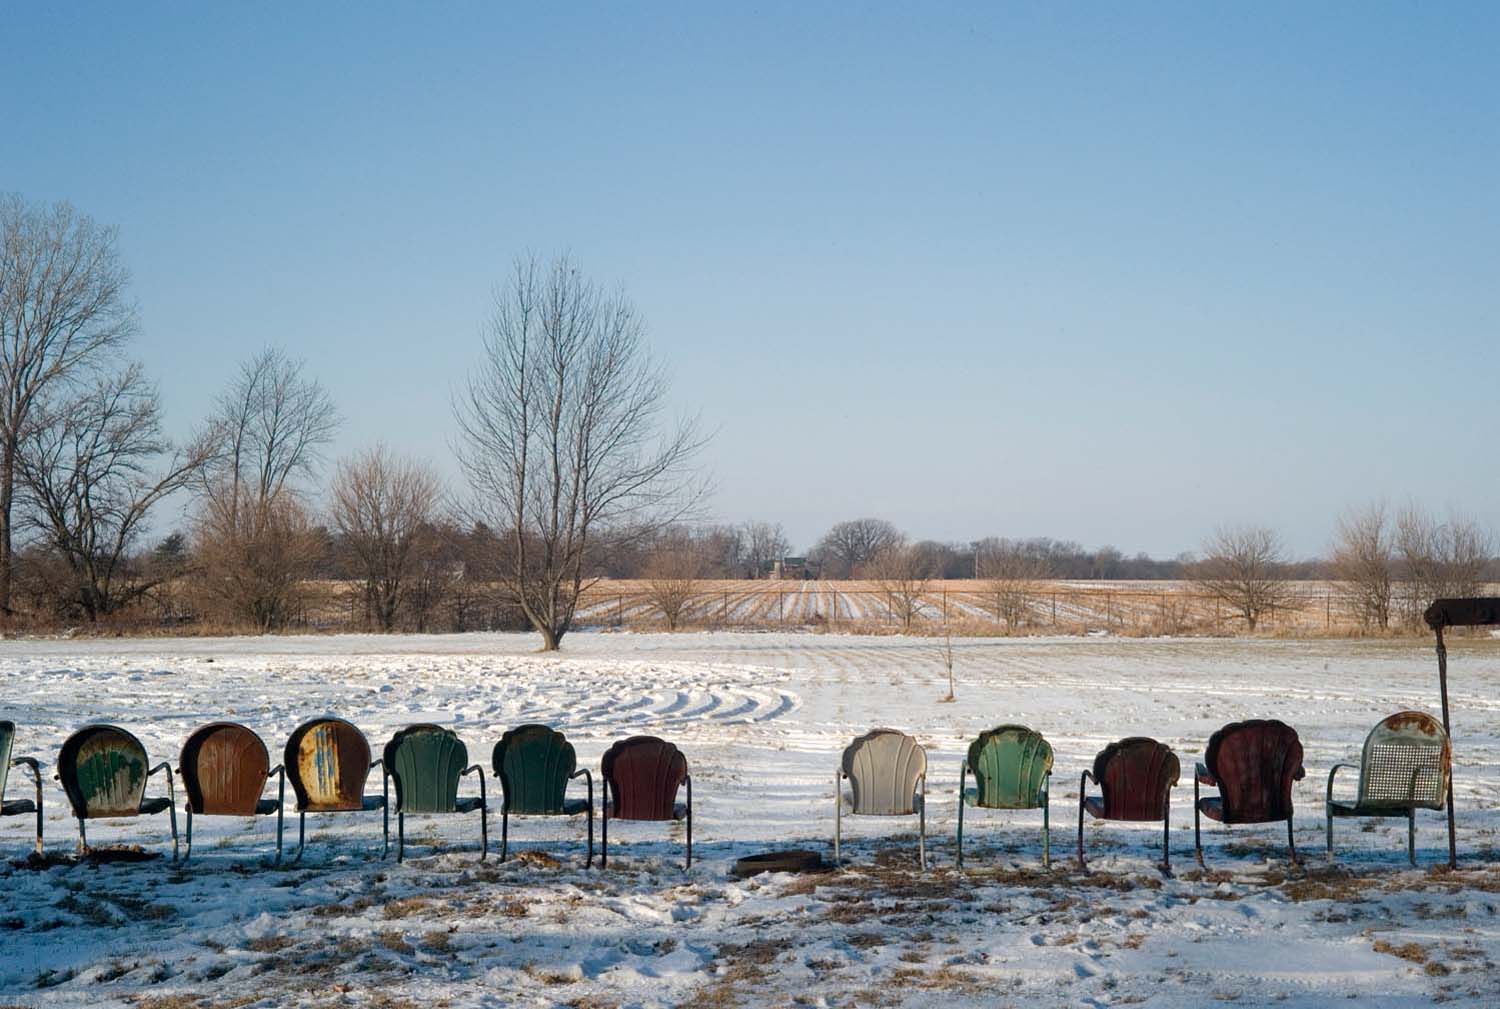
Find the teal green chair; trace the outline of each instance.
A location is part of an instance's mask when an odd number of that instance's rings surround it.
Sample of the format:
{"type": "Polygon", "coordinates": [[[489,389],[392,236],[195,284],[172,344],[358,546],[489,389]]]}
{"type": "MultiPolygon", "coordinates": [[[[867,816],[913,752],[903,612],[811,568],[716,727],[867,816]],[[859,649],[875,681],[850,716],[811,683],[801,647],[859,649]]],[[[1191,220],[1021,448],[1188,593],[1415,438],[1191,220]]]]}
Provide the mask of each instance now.
{"type": "Polygon", "coordinates": [[[571,816],[586,812],[588,829],[587,867],[591,867],[594,850],[594,809],[592,776],[588,768],[577,769],[575,749],[562,733],[542,724],[530,723],[508,730],[493,749],[492,769],[501,786],[503,795],[502,824],[502,862],[508,857],[508,820],[511,815],[544,816],[571,816]],[[569,781],[583,776],[587,787],[587,799],[568,799],[565,794],[569,781]]]}
{"type": "Polygon", "coordinates": [[[31,757],[12,757],[15,729],[15,724],[10,721],[0,721],[0,816],[26,815],[34,813],[36,826],[35,851],[39,857],[43,851],[43,819],[41,779],[39,762],[31,757]],[[28,767],[34,780],[35,800],[22,799],[9,801],[4,801],[4,793],[10,767],[28,767]]]}
{"type": "Polygon", "coordinates": [[[385,747],[383,761],[385,770],[395,785],[398,828],[398,863],[404,859],[404,822],[406,814],[455,814],[480,813],[482,839],[480,860],[487,858],[487,806],[484,771],[479,765],[468,765],[467,748],[453,731],[432,724],[416,724],[397,732],[385,747]],[[480,796],[461,798],[457,795],[460,778],[475,772],[479,775],[480,796]]]}
{"type": "Polygon", "coordinates": [[[1043,864],[1050,869],[1050,836],[1049,787],[1054,758],[1052,747],[1040,733],[1021,725],[1004,725],[982,732],[971,744],[961,768],[959,795],[957,835],[957,865],[963,866],[963,842],[964,810],[966,806],[980,809],[1011,810],[1041,809],[1043,816],[1043,864]],[[975,787],[965,787],[969,774],[974,776],[975,787]]]}
{"type": "Polygon", "coordinates": [[[177,862],[179,847],[175,806],[174,780],[169,762],[151,765],[144,747],[134,735],[121,727],[105,724],[90,724],[82,727],[65,740],[59,753],[56,776],[63,788],[78,824],[80,854],[90,853],[85,826],[87,820],[127,818],[164,812],[169,813],[172,838],[172,861],[177,862]],[[164,771],[167,787],[167,796],[147,798],[144,793],[148,779],[164,771]]]}

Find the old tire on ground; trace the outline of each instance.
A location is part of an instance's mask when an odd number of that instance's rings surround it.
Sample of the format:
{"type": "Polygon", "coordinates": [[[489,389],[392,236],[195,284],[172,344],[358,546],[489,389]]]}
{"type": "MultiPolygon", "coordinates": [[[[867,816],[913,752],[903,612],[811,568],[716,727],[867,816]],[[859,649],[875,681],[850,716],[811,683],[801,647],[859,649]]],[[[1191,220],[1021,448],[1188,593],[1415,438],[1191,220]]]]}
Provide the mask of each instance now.
{"type": "Polygon", "coordinates": [[[733,877],[743,879],[765,872],[789,872],[798,873],[822,871],[825,867],[821,856],[817,851],[803,850],[786,850],[760,853],[742,858],[735,862],[730,873],[733,877]]]}

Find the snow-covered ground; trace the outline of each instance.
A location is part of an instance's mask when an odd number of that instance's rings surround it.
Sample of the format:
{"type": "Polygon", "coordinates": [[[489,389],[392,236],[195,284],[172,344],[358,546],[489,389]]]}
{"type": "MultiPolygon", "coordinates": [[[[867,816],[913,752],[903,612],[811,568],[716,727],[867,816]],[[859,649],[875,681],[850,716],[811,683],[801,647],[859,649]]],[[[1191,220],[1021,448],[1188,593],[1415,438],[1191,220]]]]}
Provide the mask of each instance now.
{"type": "MultiPolygon", "coordinates": [[[[0,893],[0,1006],[572,1006],[584,1009],[631,1006],[1348,1005],[1500,1004],[1500,848],[1500,644],[1482,640],[1453,646],[1452,676],[1461,871],[1427,872],[1446,855],[1442,815],[1419,814],[1419,871],[1406,868],[1403,820],[1339,822],[1337,867],[1323,853],[1321,807],[1328,766],[1356,757],[1366,730],[1382,716],[1406,707],[1437,711],[1432,651],[1417,642],[1017,639],[953,641],[959,700],[948,705],[940,640],[728,633],[668,635],[576,634],[560,656],[537,656],[527,635],[3,642],[0,715],[20,725],[16,749],[52,764],[67,732],[85,721],[116,721],[138,734],[154,760],[171,758],[197,724],[226,717],[251,725],[277,754],[293,727],[312,714],[336,713],[357,723],[377,746],[403,724],[428,720],[455,727],[480,763],[507,726],[543,720],[565,731],[590,767],[614,738],[645,731],[675,740],[692,763],[696,865],[681,869],[681,826],[616,824],[609,869],[584,869],[582,819],[513,822],[513,859],[498,863],[498,816],[490,861],[477,863],[478,826],[472,815],[408,820],[408,862],[380,861],[380,814],[314,817],[303,864],[269,868],[275,820],[197,819],[193,861],[184,869],[157,861],[23,867],[30,819],[0,819],[0,893]],[[907,729],[929,746],[929,872],[915,869],[914,821],[844,820],[849,870],[821,876],[727,877],[733,859],[774,846],[829,847],[837,755],[851,737],[880,724],[907,729]],[[1208,871],[1192,862],[1191,767],[1215,727],[1243,717],[1282,717],[1301,731],[1309,774],[1297,789],[1302,870],[1287,863],[1282,827],[1205,827],[1208,871]],[[1019,721],[1045,732],[1058,755],[1052,791],[1053,871],[1042,871],[1038,813],[969,815],[966,873],[954,870],[955,789],[964,746],[983,727],[1019,721]],[[1109,740],[1153,734],[1179,751],[1185,775],[1174,796],[1172,877],[1157,872],[1158,826],[1086,823],[1091,873],[1071,866],[1079,773],[1109,740]]],[[[93,843],[168,849],[166,817],[91,823],[93,843]]],[[[55,782],[46,782],[48,849],[67,854],[76,835],[55,782]]],[[[6,797],[30,794],[16,771],[6,797]]]]}

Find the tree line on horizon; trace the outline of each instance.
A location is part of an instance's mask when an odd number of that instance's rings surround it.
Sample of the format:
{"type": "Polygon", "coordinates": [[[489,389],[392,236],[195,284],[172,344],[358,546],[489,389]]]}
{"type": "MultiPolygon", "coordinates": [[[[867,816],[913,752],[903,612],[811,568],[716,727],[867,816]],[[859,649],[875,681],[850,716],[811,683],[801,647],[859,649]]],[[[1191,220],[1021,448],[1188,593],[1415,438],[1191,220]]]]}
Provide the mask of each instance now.
{"type": "MultiPolygon", "coordinates": [[[[129,352],[140,325],[114,231],[65,204],[43,205],[0,195],[0,615],[9,623],[94,622],[133,614],[208,621],[266,631],[305,625],[319,582],[353,583],[358,622],[384,631],[531,627],[551,650],[573,626],[581,594],[598,578],[638,579],[658,587],[762,576],[793,549],[776,522],[711,523],[702,519],[705,484],[694,463],[707,442],[693,418],[665,418],[666,374],[644,346],[644,322],[631,302],[585,278],[569,260],[522,259],[498,289],[471,378],[453,403],[462,487],[447,487],[431,464],[376,444],[329,463],[324,456],[340,425],[338,409],[326,389],[284,350],[268,346],[240,364],[188,438],[169,439],[159,390],[129,352]],[[164,502],[188,500],[185,528],[146,543],[164,502]]],[[[1340,517],[1326,558],[1293,560],[1274,531],[1255,526],[1221,528],[1195,553],[1165,560],[1062,540],[989,537],[959,544],[911,539],[886,519],[860,518],[835,523],[805,554],[819,578],[874,580],[891,599],[914,601],[931,579],[971,579],[990,587],[1000,611],[1020,619],[1028,584],[1045,580],[1188,580],[1228,602],[1250,630],[1285,601],[1292,580],[1332,578],[1348,585],[1365,625],[1383,630],[1412,619],[1423,599],[1472,593],[1497,575],[1492,535],[1471,518],[1375,504],[1340,517]]]]}

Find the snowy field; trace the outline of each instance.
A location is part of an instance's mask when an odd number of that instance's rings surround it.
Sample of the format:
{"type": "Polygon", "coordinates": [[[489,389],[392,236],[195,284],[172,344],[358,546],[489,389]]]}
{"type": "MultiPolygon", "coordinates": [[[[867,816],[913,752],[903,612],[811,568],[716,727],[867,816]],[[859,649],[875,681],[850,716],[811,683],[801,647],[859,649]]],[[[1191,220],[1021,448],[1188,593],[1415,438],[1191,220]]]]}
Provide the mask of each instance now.
{"type": "MultiPolygon", "coordinates": [[[[570,636],[560,657],[537,656],[531,636],[3,642],[0,716],[19,723],[16,751],[52,763],[67,732],[86,721],[116,721],[140,735],[153,761],[172,758],[194,726],[225,717],[248,723],[278,755],[291,729],[309,716],[333,712],[358,724],[377,747],[403,724],[428,720],[456,728],[481,763],[506,727],[539,720],[563,729],[592,768],[610,741],[638,731],[664,735],[684,749],[694,779],[696,864],[682,871],[681,825],[617,824],[609,869],[583,868],[583,819],[514,821],[510,862],[498,862],[499,816],[489,862],[478,864],[475,817],[409,818],[407,862],[381,861],[379,813],[314,817],[303,864],[270,868],[275,819],[198,818],[193,859],[24,867],[30,818],[0,821],[0,1006],[576,1006],[907,1006],[1500,1005],[1500,643],[1458,641],[1452,661],[1460,872],[1429,872],[1446,854],[1442,814],[1419,813],[1418,871],[1406,867],[1404,820],[1338,822],[1338,865],[1324,857],[1321,814],[1327,767],[1356,757],[1367,729],[1400,708],[1437,711],[1435,660],[1425,644],[1212,640],[956,639],[957,703],[948,704],[939,640],[787,634],[594,634],[570,636]],[[854,735],[883,724],[910,730],[929,748],[929,872],[915,870],[915,820],[845,820],[847,870],[819,876],[727,877],[733,859],[774,846],[829,847],[837,755],[854,735]],[[1296,789],[1301,870],[1287,862],[1283,826],[1205,827],[1208,871],[1192,861],[1191,769],[1215,727],[1245,717],[1281,717],[1302,733],[1309,776],[1296,789]],[[1042,871],[1039,814],[966,815],[966,873],[954,870],[955,789],[965,744],[982,728],[1017,721],[1043,731],[1057,750],[1051,809],[1054,869],[1042,871]],[[1157,871],[1160,826],[1087,823],[1091,873],[1072,865],[1079,773],[1109,740],[1152,734],[1177,749],[1185,774],[1173,798],[1173,876],[1157,871]]],[[[166,816],[90,823],[93,843],[169,850],[166,816]]],[[[48,770],[48,850],[68,854],[77,835],[48,770]]],[[[28,797],[29,781],[13,771],[6,798],[28,797]]]]}

